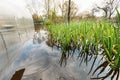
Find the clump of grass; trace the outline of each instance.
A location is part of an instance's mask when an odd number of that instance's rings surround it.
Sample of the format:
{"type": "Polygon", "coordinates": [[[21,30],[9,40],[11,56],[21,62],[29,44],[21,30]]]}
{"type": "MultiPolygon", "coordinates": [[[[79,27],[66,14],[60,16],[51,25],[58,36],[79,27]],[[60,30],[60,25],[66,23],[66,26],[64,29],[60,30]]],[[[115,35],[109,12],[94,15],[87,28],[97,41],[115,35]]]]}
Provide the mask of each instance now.
{"type": "Polygon", "coordinates": [[[96,60],[99,55],[99,51],[103,50],[102,51],[102,53],[101,53],[103,57],[102,56],[101,60],[104,59],[105,61],[101,64],[93,71],[92,75],[94,76],[94,75],[98,70],[97,77],[95,78],[90,78],[93,79],[101,79],[103,80],[110,76],[111,76],[111,80],[113,80],[117,75],[116,80],[118,80],[120,64],[120,42],[119,29],[114,27],[114,25],[105,21],[98,22],[96,21],[82,21],[79,23],[72,23],[67,26],[66,24],[52,25],[48,29],[50,33],[49,34],[48,45],[52,46],[56,46],[62,50],[62,55],[60,61],[61,66],[64,61],[66,66],[67,60],[70,57],[68,56],[73,56],[76,50],[78,50],[78,59],[80,60],[80,64],[84,62],[86,63],[86,66],[90,60],[94,59],[94,60],[89,73],[91,72],[94,66],[96,60]],[[108,66],[110,67],[110,71],[107,72],[105,76],[98,76],[103,73],[108,66]]]}

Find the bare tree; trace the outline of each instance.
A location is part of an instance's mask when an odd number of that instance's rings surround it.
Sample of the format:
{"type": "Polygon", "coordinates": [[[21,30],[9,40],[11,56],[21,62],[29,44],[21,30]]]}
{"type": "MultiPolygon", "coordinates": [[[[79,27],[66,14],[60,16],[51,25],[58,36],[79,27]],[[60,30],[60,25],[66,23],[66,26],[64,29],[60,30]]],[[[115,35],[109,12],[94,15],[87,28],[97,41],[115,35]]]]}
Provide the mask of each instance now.
{"type": "Polygon", "coordinates": [[[62,0],[62,4],[61,2],[58,6],[60,8],[62,17],[63,17],[64,10],[63,9],[63,2],[65,1],[62,0]]]}
{"type": "Polygon", "coordinates": [[[70,23],[70,16],[71,4],[71,0],[69,0],[68,9],[68,23],[70,23]]]}
{"type": "Polygon", "coordinates": [[[95,12],[98,12],[98,9],[94,8],[92,8],[91,13],[92,16],[96,15],[95,14],[95,12]]]}
{"type": "Polygon", "coordinates": [[[46,16],[49,20],[50,16],[50,0],[45,0],[45,8],[46,16]]]}
{"type": "Polygon", "coordinates": [[[45,3],[45,9],[44,9],[46,14],[45,14],[48,19],[50,19],[53,13],[53,11],[56,15],[57,6],[55,0],[45,0],[44,5],[45,3]]]}
{"type": "Polygon", "coordinates": [[[40,14],[39,11],[39,7],[41,6],[38,0],[29,0],[31,1],[25,3],[27,3],[27,6],[26,6],[29,11],[31,14],[34,21],[37,20],[42,20],[42,17],[38,14],[40,14]]]}
{"type": "Polygon", "coordinates": [[[114,13],[116,8],[118,7],[120,0],[108,0],[104,1],[103,5],[105,5],[101,7],[101,6],[96,5],[97,8],[95,9],[98,10],[96,9],[104,11],[104,17],[110,19],[111,19],[111,18],[114,13]]]}
{"type": "Polygon", "coordinates": [[[70,1],[65,1],[61,4],[59,4],[59,7],[61,11],[62,15],[62,17],[65,19],[63,20],[67,19],[68,21],[69,22],[70,18],[71,18],[75,17],[78,10],[78,8],[74,2],[75,1],[68,0],[70,1]],[[69,19],[69,20],[68,20],[68,19],[69,19]]]}
{"type": "Polygon", "coordinates": [[[27,6],[26,6],[28,10],[29,10],[32,15],[35,14],[39,15],[37,14],[39,14],[39,10],[40,4],[38,1],[39,0],[30,0],[30,1],[25,3],[27,3],[27,6]]]}

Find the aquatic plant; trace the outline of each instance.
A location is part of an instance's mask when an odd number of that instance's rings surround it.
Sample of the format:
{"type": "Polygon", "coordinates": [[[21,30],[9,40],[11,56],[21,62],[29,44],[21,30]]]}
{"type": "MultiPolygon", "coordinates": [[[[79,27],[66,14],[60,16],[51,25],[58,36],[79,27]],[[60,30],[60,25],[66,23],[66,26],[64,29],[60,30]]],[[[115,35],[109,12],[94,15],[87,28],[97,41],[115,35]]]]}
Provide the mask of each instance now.
{"type": "MultiPolygon", "coordinates": [[[[90,79],[99,79],[103,80],[109,77],[111,77],[111,80],[115,79],[118,80],[119,75],[120,63],[120,41],[119,26],[114,26],[114,24],[103,20],[104,21],[92,21],[86,20],[88,21],[82,21],[79,23],[72,23],[68,26],[65,24],[53,25],[49,26],[49,37],[47,43],[49,45],[53,47],[54,46],[56,46],[61,49],[62,53],[60,61],[61,66],[63,63],[67,64],[67,59],[71,56],[73,56],[76,52],[77,50],[78,55],[77,59],[81,60],[80,61],[80,65],[84,62],[87,66],[89,61],[93,60],[93,62],[90,71],[88,72],[93,74],[91,75],[94,76],[96,72],[97,76],[98,77],[94,77],[90,79]],[[93,69],[95,63],[97,59],[98,61],[98,56],[100,59],[99,58],[100,65],[98,65],[96,69],[93,69]],[[105,76],[101,76],[107,68],[109,68],[107,72],[105,72],[106,74],[105,76]]],[[[117,18],[120,19],[120,15],[118,11],[117,12],[119,17],[117,18]]],[[[120,20],[119,21],[120,23],[120,20]]]]}

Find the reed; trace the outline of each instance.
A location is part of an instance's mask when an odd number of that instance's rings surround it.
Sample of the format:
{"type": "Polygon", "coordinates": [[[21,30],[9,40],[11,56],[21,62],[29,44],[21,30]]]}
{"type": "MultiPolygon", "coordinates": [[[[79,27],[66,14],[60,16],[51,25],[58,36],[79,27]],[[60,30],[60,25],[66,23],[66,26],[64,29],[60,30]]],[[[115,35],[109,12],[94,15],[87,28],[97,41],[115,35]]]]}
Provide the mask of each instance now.
{"type": "MultiPolygon", "coordinates": [[[[87,63],[93,59],[94,59],[89,74],[93,69],[93,68],[98,56],[101,55],[102,55],[102,59],[101,57],[100,62],[103,58],[104,62],[99,65],[98,66],[92,73],[93,77],[95,73],[98,75],[96,76],[98,77],[94,77],[90,79],[99,79],[103,80],[109,77],[111,77],[111,80],[115,79],[118,80],[119,75],[120,63],[120,42],[119,27],[116,28],[113,23],[107,23],[109,22],[102,20],[104,21],[92,21],[88,20],[86,21],[82,21],[79,23],[72,23],[67,26],[66,24],[53,25],[49,26],[49,38],[47,42],[48,45],[51,46],[56,46],[62,50],[62,56],[61,54],[60,64],[62,65],[63,63],[67,64],[67,60],[69,57],[74,55],[76,50],[78,51],[78,57],[76,57],[80,60],[80,64],[84,62],[85,62],[87,66],[89,64],[87,63]],[[106,72],[106,75],[101,77],[100,74],[104,73],[105,70],[109,65],[110,71],[106,72]],[[101,53],[99,52],[102,51],[101,53]],[[97,72],[98,70],[98,73],[96,73],[97,72]],[[118,77],[115,77],[116,76],[118,77]]],[[[118,11],[119,20],[120,19],[120,15],[118,11]]]]}

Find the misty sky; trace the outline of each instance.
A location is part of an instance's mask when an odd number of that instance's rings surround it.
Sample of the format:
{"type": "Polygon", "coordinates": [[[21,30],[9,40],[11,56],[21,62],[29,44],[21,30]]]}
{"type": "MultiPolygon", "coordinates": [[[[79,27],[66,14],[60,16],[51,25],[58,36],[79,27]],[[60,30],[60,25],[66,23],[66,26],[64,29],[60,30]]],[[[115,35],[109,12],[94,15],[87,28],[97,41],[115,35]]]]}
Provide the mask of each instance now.
{"type": "Polygon", "coordinates": [[[19,17],[23,16],[24,17],[29,17],[30,16],[29,12],[26,8],[26,4],[24,0],[0,0],[0,15],[10,15],[19,17]]]}
{"type": "MultiPolygon", "coordinates": [[[[26,6],[26,2],[28,5],[31,0],[1,0],[0,3],[0,15],[3,14],[5,15],[6,14],[12,15],[20,17],[22,16],[26,17],[30,17],[30,14],[26,6]]],[[[72,0],[75,2],[79,9],[78,13],[81,13],[82,12],[91,10],[93,6],[94,8],[95,4],[101,5],[103,0],[72,0]]],[[[44,0],[39,0],[39,6],[40,4],[39,9],[39,13],[42,15],[43,12],[44,14],[43,10],[44,6],[43,2],[44,4],[44,0]]],[[[60,3],[65,0],[53,0],[57,3],[60,3]]],[[[38,0],[34,0],[32,1],[36,1],[38,0]]],[[[59,15],[59,12],[58,13],[59,15]]]]}

